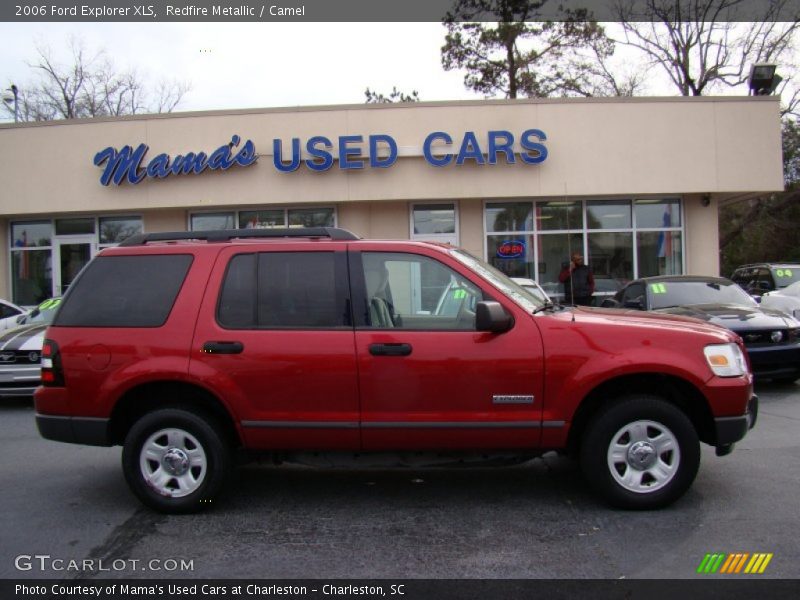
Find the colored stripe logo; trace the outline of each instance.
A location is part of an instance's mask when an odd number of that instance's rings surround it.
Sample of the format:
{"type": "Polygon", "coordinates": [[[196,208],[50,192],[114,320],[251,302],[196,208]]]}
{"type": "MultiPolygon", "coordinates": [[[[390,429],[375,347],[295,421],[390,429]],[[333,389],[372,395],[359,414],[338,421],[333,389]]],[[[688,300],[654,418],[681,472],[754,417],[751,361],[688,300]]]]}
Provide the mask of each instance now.
{"type": "Polygon", "coordinates": [[[702,574],[760,574],[764,573],[773,556],[773,553],[736,553],[729,554],[721,553],[708,553],[704,557],[697,569],[697,573],[702,574]]]}

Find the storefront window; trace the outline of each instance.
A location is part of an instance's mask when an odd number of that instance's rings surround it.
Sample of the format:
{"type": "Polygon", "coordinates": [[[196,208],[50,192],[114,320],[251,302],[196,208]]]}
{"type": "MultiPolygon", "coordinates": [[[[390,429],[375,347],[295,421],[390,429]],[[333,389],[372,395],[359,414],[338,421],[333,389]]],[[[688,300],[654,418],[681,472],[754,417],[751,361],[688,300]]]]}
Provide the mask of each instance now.
{"type": "Polygon", "coordinates": [[[637,228],[656,228],[681,227],[681,219],[680,202],[676,199],[670,199],[668,200],[637,200],[635,204],[636,224],[637,228]]]}
{"type": "Polygon", "coordinates": [[[533,231],[532,202],[516,202],[514,203],[490,203],[486,205],[486,231],[491,232],[514,231],[533,231]]]}
{"type": "Polygon", "coordinates": [[[488,262],[508,276],[513,277],[534,278],[534,251],[532,245],[533,235],[509,235],[491,235],[487,237],[487,246],[488,262]]]}
{"type": "Polygon", "coordinates": [[[288,209],[288,223],[289,227],[335,227],[334,211],[333,208],[309,208],[307,209],[288,209]]]}
{"type": "Polygon", "coordinates": [[[191,221],[190,225],[192,231],[222,230],[235,228],[234,221],[235,223],[234,212],[228,213],[203,213],[191,215],[191,221]]]}
{"type": "Polygon", "coordinates": [[[142,233],[143,229],[142,219],[139,217],[118,217],[99,218],[99,241],[101,245],[110,244],[117,244],[136,234],[142,233]]]}
{"type": "Polygon", "coordinates": [[[56,235],[75,235],[79,234],[90,235],[95,233],[95,218],[92,217],[84,218],[56,219],[55,224],[55,231],[56,235]]]}
{"type": "Polygon", "coordinates": [[[548,202],[536,202],[536,220],[538,229],[543,231],[579,229],[583,229],[583,224],[582,203],[578,201],[552,201],[548,202]]]}
{"type": "Polygon", "coordinates": [[[573,253],[578,252],[585,256],[583,245],[583,235],[579,233],[569,234],[547,234],[538,236],[538,280],[540,284],[550,297],[557,300],[563,298],[563,286],[559,280],[559,274],[564,267],[569,265],[570,257],[573,253]]]}
{"type": "Polygon", "coordinates": [[[46,222],[30,222],[12,223],[11,230],[12,246],[16,248],[39,246],[37,247],[50,246],[53,228],[52,223],[48,221],[46,222]]]}
{"type": "Polygon", "coordinates": [[[631,202],[627,200],[621,201],[587,201],[587,229],[629,229],[632,227],[631,210],[631,202]]]}
{"type": "Polygon", "coordinates": [[[422,234],[454,234],[456,229],[455,208],[453,204],[435,204],[431,205],[418,205],[413,207],[413,233],[417,235],[422,234]]]}
{"type": "Polygon", "coordinates": [[[52,255],[50,249],[35,250],[20,250],[12,251],[12,278],[13,302],[22,306],[35,306],[52,296],[52,255]]]}
{"type": "Polygon", "coordinates": [[[596,291],[602,291],[606,293],[620,289],[633,278],[633,260],[632,233],[609,233],[589,233],[588,238],[589,251],[585,261],[591,266],[596,282],[596,291]]]}
{"type": "Polygon", "coordinates": [[[277,210],[243,211],[239,212],[239,228],[248,229],[255,229],[281,227],[285,227],[285,212],[282,208],[277,210]]]}
{"type": "Polygon", "coordinates": [[[682,205],[679,198],[598,200],[544,200],[528,202],[488,202],[485,207],[486,259],[509,276],[535,278],[550,295],[558,299],[563,290],[558,278],[562,266],[568,263],[573,252],[581,252],[595,274],[597,294],[608,295],[633,278],[661,274],[679,274],[683,272],[681,243],[682,205]]]}
{"type": "Polygon", "coordinates": [[[637,233],[637,247],[638,273],[639,277],[678,274],[682,274],[682,238],[680,231],[651,231],[637,233]]]}
{"type": "Polygon", "coordinates": [[[198,213],[190,215],[190,229],[194,231],[228,229],[241,228],[304,227],[335,227],[335,208],[324,207],[326,208],[306,208],[290,209],[280,208],[212,213],[198,213]]]}

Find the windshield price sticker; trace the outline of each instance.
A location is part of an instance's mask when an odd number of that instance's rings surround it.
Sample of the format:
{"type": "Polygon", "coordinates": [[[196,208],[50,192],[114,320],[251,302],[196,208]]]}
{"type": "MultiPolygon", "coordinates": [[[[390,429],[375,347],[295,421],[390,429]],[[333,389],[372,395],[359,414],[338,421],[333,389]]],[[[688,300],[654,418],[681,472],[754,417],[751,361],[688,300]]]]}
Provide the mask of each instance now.
{"type": "Polygon", "coordinates": [[[792,277],[793,273],[791,269],[777,269],[776,272],[777,277],[781,278],[788,277],[792,277]]]}
{"type": "Polygon", "coordinates": [[[653,294],[664,294],[667,292],[666,285],[663,283],[655,283],[650,285],[650,288],[653,294]]]}

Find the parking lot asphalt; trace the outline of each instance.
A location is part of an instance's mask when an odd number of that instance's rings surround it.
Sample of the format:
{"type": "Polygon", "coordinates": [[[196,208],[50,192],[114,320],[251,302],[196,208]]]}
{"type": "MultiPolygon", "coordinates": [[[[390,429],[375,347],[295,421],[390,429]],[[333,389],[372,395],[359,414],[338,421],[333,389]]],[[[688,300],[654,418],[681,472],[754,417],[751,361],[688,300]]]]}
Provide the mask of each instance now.
{"type": "Polygon", "coordinates": [[[43,440],[37,434],[31,400],[4,401],[0,406],[0,476],[3,504],[0,514],[0,578],[301,578],[692,578],[706,553],[774,553],[763,577],[796,578],[800,575],[800,521],[796,518],[800,476],[800,385],[758,385],[761,407],[758,424],[728,457],[716,458],[713,449],[704,445],[700,473],[688,494],[668,509],[650,512],[627,512],[609,509],[593,497],[572,461],[551,455],[518,466],[501,468],[337,470],[253,465],[239,469],[225,497],[206,514],[166,517],[143,508],[128,491],[120,467],[120,449],[76,446],[43,440]],[[71,571],[69,561],[93,560],[93,570],[71,571]],[[171,560],[191,561],[191,570],[174,570],[171,560]]]}

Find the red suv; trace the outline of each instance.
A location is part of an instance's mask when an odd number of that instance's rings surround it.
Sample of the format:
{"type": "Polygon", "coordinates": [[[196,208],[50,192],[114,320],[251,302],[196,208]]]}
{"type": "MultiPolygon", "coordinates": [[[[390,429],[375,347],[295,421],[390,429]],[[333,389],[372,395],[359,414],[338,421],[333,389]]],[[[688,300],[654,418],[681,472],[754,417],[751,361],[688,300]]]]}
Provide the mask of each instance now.
{"type": "Polygon", "coordinates": [[[754,424],[758,405],[741,339],[730,331],[692,319],[615,310],[564,308],[543,303],[498,271],[460,249],[434,243],[364,240],[338,228],[143,234],[99,253],[70,287],[48,332],[43,351],[42,386],[35,391],[38,431],[47,439],[100,446],[123,445],[122,462],[127,483],[143,503],[159,511],[186,512],[205,506],[221,490],[237,456],[264,452],[284,461],[300,461],[320,454],[352,464],[380,452],[427,461],[514,455],[526,459],[553,449],[579,457],[586,479],[613,506],[644,509],[665,506],[680,497],[693,482],[700,462],[700,441],[716,446],[718,455],[727,454],[754,424]]]}

